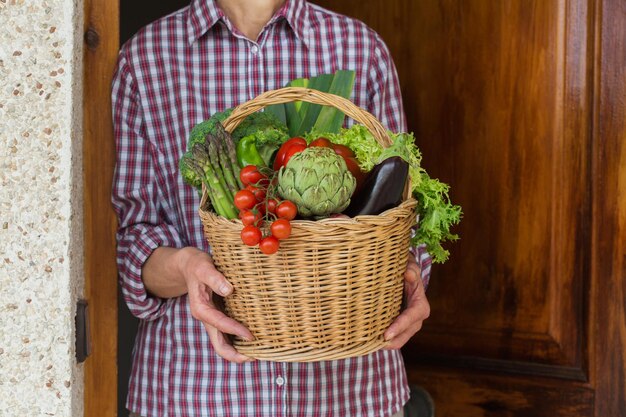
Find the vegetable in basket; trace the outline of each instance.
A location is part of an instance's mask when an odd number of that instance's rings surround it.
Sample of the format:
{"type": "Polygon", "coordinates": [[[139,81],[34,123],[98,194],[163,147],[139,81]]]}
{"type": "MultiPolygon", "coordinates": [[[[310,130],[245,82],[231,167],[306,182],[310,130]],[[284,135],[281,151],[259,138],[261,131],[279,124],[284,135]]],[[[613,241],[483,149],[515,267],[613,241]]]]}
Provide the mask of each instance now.
{"type": "MultiPolygon", "coordinates": [[[[364,125],[355,125],[348,129],[343,129],[340,133],[326,135],[332,142],[345,145],[354,151],[361,167],[365,172],[369,171],[376,165],[390,157],[398,156],[408,162],[412,194],[418,202],[419,227],[410,242],[414,245],[424,243],[434,262],[443,263],[448,259],[449,252],[443,248],[441,244],[446,241],[453,241],[458,239],[458,235],[451,233],[450,228],[454,225],[459,223],[462,215],[461,207],[450,202],[448,185],[430,177],[421,165],[421,155],[415,143],[413,135],[408,133],[389,133],[393,143],[389,148],[383,148],[364,125]]],[[[312,132],[309,137],[318,137],[321,132],[312,132]]]]}
{"type": "MultiPolygon", "coordinates": [[[[229,136],[228,145],[232,168],[237,179],[240,168],[248,164],[246,158],[250,158],[252,151],[250,144],[253,144],[255,153],[266,163],[283,141],[287,139],[287,127],[273,114],[265,112],[258,112],[249,116],[238,125],[229,136]],[[241,147],[250,150],[250,154],[241,151],[245,163],[243,166],[238,160],[240,156],[237,152],[237,145],[245,139],[246,146],[241,147]]],[[[205,144],[210,135],[223,137],[225,132],[221,123],[232,114],[232,108],[227,110],[213,114],[210,118],[196,125],[189,134],[186,153],[182,157],[179,165],[182,177],[188,184],[194,187],[200,192],[202,188],[202,180],[189,165],[182,161],[193,158],[192,150],[196,144],[205,144]]]]}
{"type": "Polygon", "coordinates": [[[224,217],[231,219],[237,217],[237,211],[234,204],[234,196],[242,186],[239,178],[240,174],[235,152],[234,144],[230,134],[223,129],[221,123],[216,123],[212,128],[213,132],[206,133],[204,141],[195,140],[191,145],[191,149],[185,153],[180,162],[180,170],[185,182],[195,187],[204,184],[207,189],[210,200],[215,212],[224,217]]]}
{"type": "Polygon", "coordinates": [[[359,215],[377,215],[387,210],[397,206],[402,202],[403,193],[408,175],[409,166],[407,162],[398,156],[394,156],[384,160],[373,168],[367,175],[363,184],[362,190],[354,195],[350,204],[343,213],[351,217],[359,215]]]}
{"type": "Polygon", "coordinates": [[[332,149],[320,147],[312,147],[294,155],[285,166],[281,168],[278,174],[278,192],[280,196],[295,203],[298,209],[298,213],[304,217],[325,217],[333,213],[341,213],[350,203],[350,199],[356,186],[356,181],[354,177],[349,171],[342,157],[336,154],[332,149]]]}
{"type": "MultiPolygon", "coordinates": [[[[265,112],[251,114],[248,118],[252,118],[252,123],[245,130],[241,132],[246,134],[237,142],[237,157],[240,168],[250,165],[261,166],[269,166],[275,153],[279,148],[288,138],[287,127],[271,113],[265,112]]],[[[240,125],[235,131],[239,129],[240,125]]]]}

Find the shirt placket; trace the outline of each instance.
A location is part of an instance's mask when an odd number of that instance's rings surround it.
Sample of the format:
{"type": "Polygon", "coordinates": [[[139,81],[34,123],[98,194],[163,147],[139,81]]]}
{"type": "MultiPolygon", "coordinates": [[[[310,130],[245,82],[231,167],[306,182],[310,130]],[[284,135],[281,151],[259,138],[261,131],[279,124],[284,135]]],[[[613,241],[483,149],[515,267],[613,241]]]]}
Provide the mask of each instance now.
{"type": "Polygon", "coordinates": [[[248,94],[250,100],[265,91],[265,70],[263,66],[263,52],[262,47],[263,43],[261,36],[258,43],[253,41],[248,41],[249,57],[248,61],[249,65],[248,72],[249,76],[248,83],[248,94]]]}
{"type": "Polygon", "coordinates": [[[275,387],[275,392],[277,392],[276,401],[276,411],[278,416],[283,417],[288,417],[287,389],[287,385],[289,382],[287,379],[287,364],[282,362],[275,362],[273,365],[273,376],[274,378],[273,383],[275,387]]]}

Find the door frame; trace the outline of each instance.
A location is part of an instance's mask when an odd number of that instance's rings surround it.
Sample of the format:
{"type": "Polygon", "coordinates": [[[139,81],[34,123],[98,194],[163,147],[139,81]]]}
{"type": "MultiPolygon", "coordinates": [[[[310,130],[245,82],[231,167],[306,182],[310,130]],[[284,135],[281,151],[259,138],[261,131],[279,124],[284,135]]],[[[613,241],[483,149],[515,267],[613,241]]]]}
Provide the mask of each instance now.
{"type": "MultiPolygon", "coordinates": [[[[590,316],[587,345],[588,355],[585,359],[589,372],[588,385],[594,388],[594,416],[618,415],[626,409],[623,389],[626,385],[626,287],[623,273],[626,269],[626,222],[626,194],[620,194],[620,187],[626,184],[626,130],[626,106],[621,98],[626,91],[626,82],[609,85],[602,80],[623,80],[626,53],[623,49],[623,41],[626,37],[626,26],[620,13],[608,13],[619,9],[619,0],[588,0],[588,4],[596,9],[589,16],[595,21],[593,33],[587,34],[596,46],[592,58],[594,68],[593,107],[591,119],[592,148],[590,165],[593,177],[591,188],[592,207],[590,284],[588,289],[590,305],[581,307],[590,316]]],[[[110,0],[84,0],[84,142],[83,149],[84,181],[84,250],[85,294],[89,304],[92,352],[85,362],[84,403],[86,416],[112,417],[117,415],[117,339],[118,317],[117,294],[117,269],[115,259],[115,240],[116,220],[110,203],[111,187],[115,157],[111,109],[110,87],[119,48],[119,2],[110,0]]]]}
{"type": "Polygon", "coordinates": [[[118,307],[117,300],[117,269],[115,255],[116,245],[115,241],[116,221],[110,198],[115,156],[115,149],[113,133],[110,88],[119,48],[119,2],[108,0],[84,0],[83,88],[83,118],[84,250],[85,295],[88,303],[90,326],[91,352],[85,362],[84,390],[84,416],[113,417],[117,415],[118,402],[117,359],[118,307]]]}

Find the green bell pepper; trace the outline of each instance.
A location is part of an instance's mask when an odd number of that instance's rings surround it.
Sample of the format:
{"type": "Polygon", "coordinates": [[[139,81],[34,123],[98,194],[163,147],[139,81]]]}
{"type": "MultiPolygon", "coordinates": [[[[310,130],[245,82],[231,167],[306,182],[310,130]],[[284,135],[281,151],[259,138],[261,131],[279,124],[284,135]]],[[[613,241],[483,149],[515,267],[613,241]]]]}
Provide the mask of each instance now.
{"type": "Polygon", "coordinates": [[[251,135],[243,138],[238,142],[236,150],[237,158],[239,164],[241,168],[242,168],[248,165],[263,166],[267,166],[256,147],[256,138],[251,135]]]}

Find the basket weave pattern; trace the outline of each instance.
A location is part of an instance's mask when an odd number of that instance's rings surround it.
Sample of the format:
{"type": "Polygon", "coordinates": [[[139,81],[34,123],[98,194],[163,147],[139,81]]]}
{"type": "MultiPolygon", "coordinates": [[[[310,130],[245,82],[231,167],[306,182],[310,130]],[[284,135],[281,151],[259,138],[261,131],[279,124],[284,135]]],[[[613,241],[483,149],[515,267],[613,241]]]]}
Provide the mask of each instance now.
{"type": "MultiPolygon", "coordinates": [[[[208,197],[205,191],[199,211],[216,266],[234,286],[234,294],[225,298],[226,314],[247,326],[257,339],[251,342],[235,338],[234,345],[239,352],[253,358],[277,361],[314,361],[338,359],[363,355],[377,350],[385,345],[383,334],[400,310],[411,228],[416,223],[414,199],[405,200],[401,205],[376,216],[358,216],[352,219],[294,220],[290,237],[282,241],[278,252],[270,256],[262,254],[258,248],[243,245],[240,235],[242,225],[240,220],[229,220],[203,209],[208,197]]],[[[236,108],[223,125],[230,132],[248,115],[270,104],[299,100],[335,106],[370,130],[385,147],[391,143],[385,130],[374,117],[343,98],[303,88],[286,88],[268,92],[236,108]]]]}

